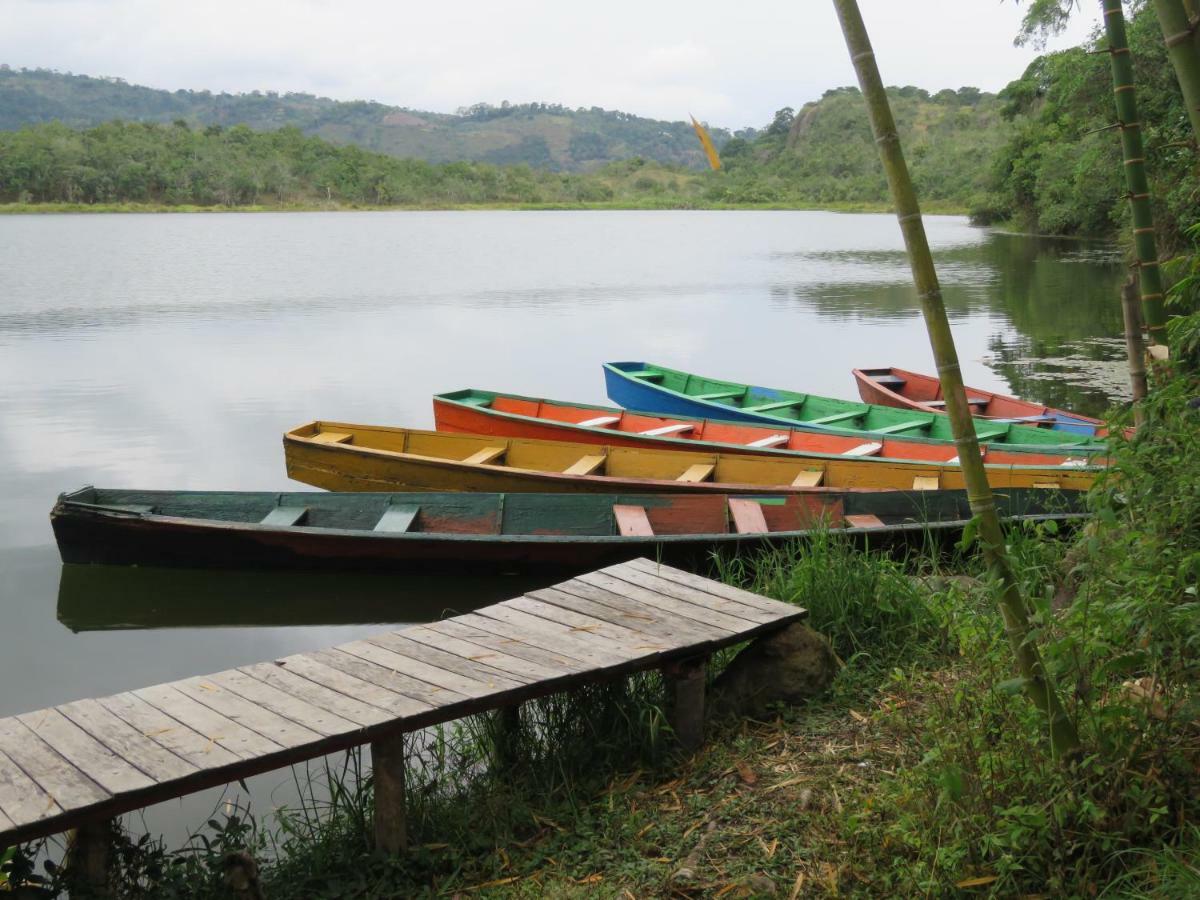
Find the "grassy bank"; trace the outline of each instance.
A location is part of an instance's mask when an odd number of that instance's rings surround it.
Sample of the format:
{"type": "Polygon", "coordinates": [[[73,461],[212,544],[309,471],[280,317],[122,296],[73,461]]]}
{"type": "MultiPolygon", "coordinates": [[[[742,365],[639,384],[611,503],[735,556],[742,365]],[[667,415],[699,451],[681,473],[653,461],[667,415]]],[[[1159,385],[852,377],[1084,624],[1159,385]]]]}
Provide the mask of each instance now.
{"type": "MultiPolygon", "coordinates": [[[[106,214],[272,212],[406,211],[539,210],[776,210],[823,211],[851,213],[886,213],[891,211],[890,205],[883,203],[852,202],[820,204],[708,202],[690,199],[649,197],[619,201],[587,202],[440,203],[375,205],[331,203],[319,204],[296,204],[212,205],[208,206],[143,203],[0,203],[0,215],[59,214],[101,213],[106,214]]],[[[965,208],[952,204],[933,203],[925,212],[940,215],[966,215],[965,208]]]]}
{"type": "Polygon", "coordinates": [[[174,854],[147,841],[122,847],[123,897],[227,897],[222,880],[232,850],[259,858],[264,894],[272,898],[428,896],[570,897],[923,896],[1183,897],[1200,893],[1200,705],[1196,690],[1200,668],[1200,413],[1188,405],[1200,382],[1182,375],[1161,390],[1149,408],[1149,425],[1131,442],[1118,441],[1116,473],[1093,489],[1094,522],[1072,536],[1044,526],[1010,532],[1010,548],[1034,617],[1045,660],[1080,730],[1086,752],[1071,762],[1051,758],[1039,716],[1023,695],[991,591],[971,555],[900,560],[855,551],[834,533],[784,552],[723,562],[724,578],[809,609],[812,626],[827,635],[842,664],[830,694],[801,708],[780,709],[764,721],[714,722],[706,749],[688,760],[674,760],[658,704],[661,686],[655,674],[525,704],[516,738],[483,716],[413,737],[409,819],[414,845],[403,859],[384,859],[370,847],[371,783],[354,756],[345,768],[305,773],[314,799],[300,809],[263,819],[216,816],[190,850],[174,854]]]}

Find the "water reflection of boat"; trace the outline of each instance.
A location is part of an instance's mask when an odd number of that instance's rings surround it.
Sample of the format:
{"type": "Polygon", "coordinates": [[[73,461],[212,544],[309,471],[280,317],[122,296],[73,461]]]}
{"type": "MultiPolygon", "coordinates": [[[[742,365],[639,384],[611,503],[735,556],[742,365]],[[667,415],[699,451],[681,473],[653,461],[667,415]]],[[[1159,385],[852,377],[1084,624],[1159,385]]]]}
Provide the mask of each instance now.
{"type": "Polygon", "coordinates": [[[224,571],[64,564],[60,574],[57,619],[73,631],[136,629],[310,626],[424,622],[483,606],[549,583],[549,579],[514,576],[503,578],[476,576],[392,576],[320,573],[224,571]]]}

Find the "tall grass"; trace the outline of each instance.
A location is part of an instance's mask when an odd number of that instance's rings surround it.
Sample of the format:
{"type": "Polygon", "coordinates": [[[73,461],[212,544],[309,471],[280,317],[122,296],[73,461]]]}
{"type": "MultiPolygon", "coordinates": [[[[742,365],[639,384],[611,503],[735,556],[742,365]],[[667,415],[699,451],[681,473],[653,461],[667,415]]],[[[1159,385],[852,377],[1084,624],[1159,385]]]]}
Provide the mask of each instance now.
{"type": "Polygon", "coordinates": [[[916,574],[934,566],[930,558],[898,560],[884,553],[858,551],[851,538],[832,530],[819,532],[809,539],[754,555],[715,559],[720,579],[808,610],[810,626],[828,637],[837,656],[848,665],[887,666],[912,657],[943,635],[943,618],[916,574]]]}

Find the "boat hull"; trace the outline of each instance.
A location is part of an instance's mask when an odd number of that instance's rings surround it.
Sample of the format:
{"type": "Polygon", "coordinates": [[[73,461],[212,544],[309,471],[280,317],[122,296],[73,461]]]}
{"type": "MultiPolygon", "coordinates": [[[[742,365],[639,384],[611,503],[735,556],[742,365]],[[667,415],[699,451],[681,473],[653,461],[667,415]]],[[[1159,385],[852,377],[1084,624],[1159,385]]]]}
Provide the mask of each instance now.
{"type": "MultiPolygon", "coordinates": [[[[287,474],[295,480],[331,491],[448,491],[602,493],[814,493],[856,490],[962,489],[965,485],[961,467],[869,458],[766,458],[737,454],[638,449],[573,442],[539,441],[315,421],[284,434],[287,474]],[[573,464],[588,458],[603,460],[603,474],[570,474],[573,464]],[[473,456],[494,449],[504,464],[469,462],[473,456]]],[[[1098,470],[1069,467],[988,466],[989,480],[994,489],[1022,487],[1087,490],[1098,470]]]]}
{"type": "MultiPolygon", "coordinates": [[[[868,439],[883,436],[902,436],[906,441],[947,445],[955,442],[947,417],[930,411],[857,402],[714,379],[643,362],[615,362],[603,364],[609,397],[626,408],[661,414],[711,418],[740,422],[754,422],[796,429],[850,435],[868,439]]],[[[1108,448],[1092,436],[1053,431],[1005,420],[975,420],[979,442],[1043,452],[1101,454],[1108,448]]]]}
{"type": "MultiPolygon", "coordinates": [[[[1085,436],[1106,437],[1109,431],[1102,420],[981,389],[966,387],[968,401],[974,401],[973,416],[986,420],[1029,420],[1049,430],[1085,436]]],[[[930,406],[928,401],[939,401],[941,397],[940,381],[933,376],[890,367],[872,369],[853,369],[852,373],[863,402],[945,415],[944,409],[930,406]],[[881,376],[892,383],[881,383],[881,376]]]]}
{"type": "MultiPolygon", "coordinates": [[[[791,428],[785,430],[760,423],[733,422],[684,416],[671,416],[483,391],[465,390],[436,395],[432,398],[436,430],[443,432],[541,440],[570,441],[645,449],[708,450],[715,452],[771,457],[838,458],[864,443],[861,437],[791,428]],[[685,424],[690,426],[686,432],[655,434],[685,424]],[[598,419],[616,420],[605,426],[585,424],[598,419]],[[752,446],[764,441],[773,446],[752,446]]],[[[883,436],[875,439],[882,447],[871,459],[892,459],[918,463],[949,463],[958,453],[953,444],[909,441],[883,436]]],[[[1059,466],[1084,458],[1067,453],[1037,452],[996,444],[984,446],[985,462],[996,465],[1059,466]]],[[[1099,458],[1088,461],[1103,464],[1099,458]]]]}
{"type": "MultiPolygon", "coordinates": [[[[406,494],[435,532],[378,532],[366,527],[396,503],[393,494],[284,494],[193,492],[121,492],[139,507],[82,502],[95,488],[60,497],[50,517],[64,564],[208,569],[385,572],[424,574],[515,574],[579,572],[641,556],[700,567],[715,553],[735,553],[785,544],[841,524],[850,515],[875,515],[879,525],[839,529],[875,547],[907,546],[953,539],[971,515],[965,492],[901,492],[833,494],[823,499],[760,494],[756,498],[770,532],[737,534],[732,525],[728,497],[640,495],[576,500],[558,495],[513,498],[495,495],[406,494]],[[279,506],[308,505],[315,521],[333,522],[340,527],[271,524],[199,515],[253,517],[279,506]],[[656,534],[616,534],[613,506],[618,503],[643,509],[656,534]],[[502,528],[516,528],[521,533],[501,533],[502,528]]],[[[1047,491],[1019,491],[1000,497],[1001,511],[1026,517],[1070,520],[1078,516],[1079,498],[1047,491]]]]}

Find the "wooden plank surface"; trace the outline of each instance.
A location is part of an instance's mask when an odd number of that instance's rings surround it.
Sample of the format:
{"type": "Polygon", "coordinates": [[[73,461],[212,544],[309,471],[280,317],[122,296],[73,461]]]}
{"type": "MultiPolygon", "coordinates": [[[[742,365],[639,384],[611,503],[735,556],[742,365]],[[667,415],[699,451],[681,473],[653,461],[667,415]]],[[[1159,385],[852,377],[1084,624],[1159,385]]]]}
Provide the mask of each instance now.
{"type": "MultiPolygon", "coordinates": [[[[690,636],[698,632],[703,634],[706,641],[734,635],[744,626],[744,622],[719,615],[710,615],[709,611],[661,593],[653,607],[670,616],[671,627],[677,627],[682,638],[686,640],[690,636]]],[[[559,587],[564,592],[583,595],[595,600],[613,605],[629,614],[643,614],[648,604],[630,596],[633,591],[628,591],[613,575],[606,573],[589,573],[572,580],[559,587]]]]}
{"type": "Polygon", "coordinates": [[[564,671],[573,672],[585,670],[586,665],[554,650],[538,647],[520,639],[501,635],[491,628],[491,623],[487,623],[488,627],[480,628],[477,623],[471,623],[466,615],[424,626],[437,635],[448,635],[475,645],[485,652],[495,652],[518,659],[550,671],[564,671]]]}
{"type": "MultiPolygon", "coordinates": [[[[0,750],[31,780],[64,811],[104,802],[110,798],[110,794],[56,752],[15,717],[0,719],[0,750]]],[[[12,813],[6,810],[6,815],[11,817],[12,813]]]]}
{"type": "Polygon", "coordinates": [[[492,688],[507,689],[516,688],[523,684],[527,684],[538,679],[502,671],[480,661],[464,657],[439,647],[412,640],[403,632],[391,632],[368,637],[368,641],[411,658],[484,684],[492,688]]]}
{"type": "Polygon", "coordinates": [[[345,651],[341,647],[329,650],[317,651],[306,655],[330,667],[361,680],[419,702],[429,709],[466,700],[465,696],[427,683],[395,671],[391,667],[345,651]]]}
{"type": "Polygon", "coordinates": [[[694,587],[701,590],[734,600],[767,612],[773,612],[783,617],[796,611],[794,606],[775,600],[711,579],[706,578],[672,567],[661,565],[646,559],[636,559],[622,565],[600,570],[601,572],[622,575],[628,572],[645,572],[663,579],[694,587]]]}
{"type": "Polygon", "coordinates": [[[619,596],[579,582],[531,592],[528,596],[541,601],[615,624],[657,639],[686,640],[690,643],[703,644],[728,633],[706,627],[703,622],[693,622],[675,615],[666,616],[648,613],[644,607],[634,610],[621,607],[619,596]],[[617,603],[604,603],[606,598],[617,603]]]}
{"type": "Polygon", "coordinates": [[[354,696],[338,692],[326,686],[307,679],[283,666],[272,663],[258,663],[238,670],[248,676],[278,688],[313,705],[335,713],[362,727],[381,724],[396,717],[384,709],[370,704],[354,696]]]}
{"type": "Polygon", "coordinates": [[[323,707],[315,705],[302,698],[260,681],[238,670],[229,670],[208,676],[198,684],[201,688],[210,683],[292,723],[302,723],[305,729],[320,735],[328,736],[354,730],[359,725],[323,707]]]}
{"type": "Polygon", "coordinates": [[[163,684],[140,689],[132,693],[165,714],[218,744],[242,759],[278,752],[282,746],[254,731],[216,712],[204,704],[199,703],[170,684],[163,684]]]}
{"type": "Polygon", "coordinates": [[[342,696],[352,698],[386,712],[391,719],[415,716],[433,709],[433,705],[372,681],[361,678],[337,665],[330,665],[321,652],[305,654],[298,654],[277,660],[274,664],[295,675],[342,696]]]}
{"type": "Polygon", "coordinates": [[[14,759],[0,751],[0,809],[5,810],[5,817],[11,824],[3,827],[16,827],[18,823],[33,822],[51,815],[61,813],[62,809],[55,800],[20,767],[14,759]]]}
{"type": "Polygon", "coordinates": [[[570,671],[563,666],[542,664],[467,640],[452,631],[436,630],[422,626],[405,629],[403,634],[407,639],[450,652],[469,660],[484,664],[512,676],[530,681],[547,680],[560,677],[570,671]]]}
{"type": "Polygon", "coordinates": [[[133,693],[125,693],[96,700],[98,704],[142,735],[200,769],[214,768],[235,763],[242,757],[216,743],[213,739],[193,729],[164,713],[133,693]]]}
{"type": "Polygon", "coordinates": [[[743,608],[729,601],[732,611],[714,608],[719,599],[712,595],[711,602],[700,602],[705,598],[695,599],[693,589],[669,583],[657,586],[648,586],[654,577],[646,573],[637,573],[638,581],[625,580],[617,573],[594,572],[579,576],[579,580],[619,593],[641,602],[649,604],[657,602],[665,596],[687,605],[675,607],[675,612],[709,622],[733,634],[752,628],[760,622],[741,615],[743,608]],[[685,612],[690,606],[690,614],[685,612]]]}
{"type": "Polygon", "coordinates": [[[198,767],[147,736],[92,698],[61,705],[58,711],[121,757],[131,762],[156,781],[160,782],[188,776],[198,771],[198,767]]]}
{"type": "Polygon", "coordinates": [[[611,567],[460,616],[386,632],[333,647],[95,699],[85,699],[0,720],[0,846],[53,833],[101,816],[109,816],[200,789],[475,712],[511,706],[525,699],[711,651],[804,615],[802,610],[644,560],[611,567]]]}
{"type": "Polygon", "coordinates": [[[482,697],[504,689],[496,684],[495,680],[488,681],[481,679],[468,677],[392,650],[367,640],[361,640],[339,645],[336,649],[359,657],[390,669],[398,675],[403,675],[432,687],[439,693],[446,692],[472,698],[482,697]]]}
{"type": "Polygon", "coordinates": [[[46,709],[21,715],[16,718],[39,737],[57,754],[110,794],[116,794],[148,787],[155,782],[148,775],[119,756],[56,709],[46,709]]]}

